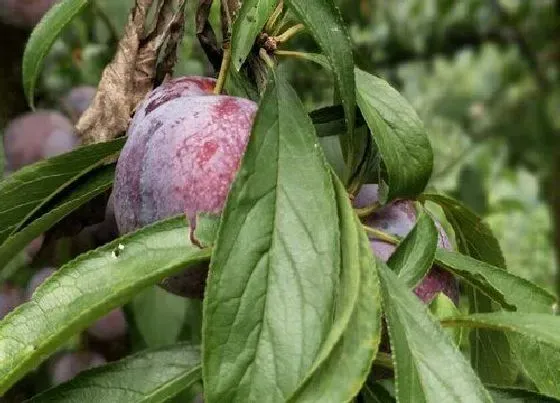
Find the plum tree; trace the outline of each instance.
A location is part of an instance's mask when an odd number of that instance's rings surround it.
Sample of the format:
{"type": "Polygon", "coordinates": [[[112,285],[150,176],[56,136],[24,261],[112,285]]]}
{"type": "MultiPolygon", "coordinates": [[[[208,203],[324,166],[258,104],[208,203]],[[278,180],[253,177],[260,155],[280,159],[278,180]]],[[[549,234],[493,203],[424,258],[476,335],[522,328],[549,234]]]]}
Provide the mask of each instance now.
{"type": "MultiPolygon", "coordinates": [[[[217,213],[221,211],[247,145],[257,105],[249,100],[228,96],[211,94],[216,82],[212,79],[197,77],[183,77],[166,83],[149,94],[138,109],[129,127],[127,141],[117,163],[114,196],[116,221],[121,235],[153,222],[184,212],[191,223],[191,239],[196,223],[196,215],[202,212],[217,213]]],[[[200,265],[196,270],[192,269],[182,274],[165,279],[161,285],[167,290],[178,295],[194,298],[202,298],[208,265],[200,265]]]]}
{"type": "Polygon", "coordinates": [[[0,20],[7,24],[23,28],[31,28],[37,24],[43,16],[58,0],[0,0],[0,20]]]}
{"type": "MultiPolygon", "coordinates": [[[[414,228],[417,219],[417,215],[413,200],[398,200],[374,211],[363,219],[364,223],[369,226],[395,236],[404,237],[414,228]]],[[[457,281],[449,272],[433,267],[418,286],[414,290],[415,294],[425,303],[430,303],[440,291],[458,305],[459,293],[457,281]]],[[[363,185],[353,201],[354,208],[365,208],[378,202],[378,185],[363,185]]],[[[370,243],[371,249],[376,256],[386,262],[396,249],[395,245],[379,239],[371,238],[370,243]]],[[[451,244],[447,235],[437,221],[436,226],[438,230],[438,246],[447,249],[451,249],[451,244]]]]}
{"type": "Polygon", "coordinates": [[[48,372],[50,380],[53,385],[57,385],[68,381],[72,379],[82,371],[103,365],[106,363],[105,357],[95,352],[87,351],[79,351],[77,352],[67,352],[53,358],[48,365],[48,372]]]}
{"type": "Polygon", "coordinates": [[[36,289],[40,285],[56,271],[54,268],[47,267],[39,270],[33,275],[27,285],[25,292],[25,296],[26,300],[32,299],[31,298],[36,289]]]}
{"type": "Polygon", "coordinates": [[[74,131],[72,123],[65,117],[57,111],[43,110],[24,114],[11,121],[4,132],[4,146],[6,158],[7,171],[15,171],[26,165],[34,163],[42,159],[52,157],[70,151],[79,144],[79,140],[74,131]]]}
{"type": "Polygon", "coordinates": [[[116,308],[92,324],[87,330],[88,334],[100,341],[112,341],[124,337],[127,332],[127,322],[123,310],[120,308],[116,308]]]}
{"type": "Polygon", "coordinates": [[[0,319],[2,319],[10,312],[22,303],[24,302],[24,296],[22,290],[18,287],[6,282],[0,285],[0,319]]]}
{"type": "Polygon", "coordinates": [[[62,100],[62,106],[65,111],[73,122],[77,122],[82,114],[87,110],[92,101],[95,96],[97,89],[91,86],[79,86],[70,90],[62,100]]]}

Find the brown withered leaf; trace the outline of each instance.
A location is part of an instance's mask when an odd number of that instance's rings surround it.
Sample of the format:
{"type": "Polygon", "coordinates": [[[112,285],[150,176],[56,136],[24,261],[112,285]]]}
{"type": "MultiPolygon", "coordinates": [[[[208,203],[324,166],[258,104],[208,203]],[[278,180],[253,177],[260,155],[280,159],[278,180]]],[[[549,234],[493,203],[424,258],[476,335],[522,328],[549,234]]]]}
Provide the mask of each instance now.
{"type": "Polygon", "coordinates": [[[131,116],[137,105],[154,86],[158,55],[164,45],[182,39],[172,33],[182,29],[184,11],[186,0],[158,0],[156,12],[156,22],[153,29],[146,35],[145,30],[148,12],[155,0],[136,0],[135,5],[131,13],[123,36],[119,43],[116,53],[111,63],[105,68],[100,81],[96,95],[89,109],[83,114],[76,127],[83,143],[88,144],[107,141],[117,137],[127,130],[131,116]]]}
{"type": "Polygon", "coordinates": [[[133,80],[137,57],[141,40],[144,34],[144,27],[148,11],[154,0],[137,0],[129,18],[123,37],[119,43],[117,51],[112,62],[105,68],[100,81],[96,95],[90,107],[82,116],[77,124],[76,129],[82,140],[85,144],[107,141],[115,137],[126,130],[129,122],[132,96],[134,89],[134,84],[133,80]]]}
{"type": "Polygon", "coordinates": [[[169,31],[169,37],[160,62],[158,62],[156,69],[156,73],[155,86],[159,85],[168,77],[172,76],[174,68],[177,62],[177,50],[182,38],[184,34],[184,30],[185,20],[184,16],[187,2],[183,0],[179,8],[170,24],[169,31]]]}
{"type": "Polygon", "coordinates": [[[153,87],[155,83],[157,62],[161,51],[166,44],[173,47],[172,40],[180,41],[181,37],[176,35],[171,38],[172,32],[178,30],[182,32],[182,26],[184,23],[184,13],[186,0],[163,0],[157,14],[156,23],[151,32],[141,42],[137,60],[134,80],[136,88],[135,97],[132,102],[135,107],[153,87]]]}

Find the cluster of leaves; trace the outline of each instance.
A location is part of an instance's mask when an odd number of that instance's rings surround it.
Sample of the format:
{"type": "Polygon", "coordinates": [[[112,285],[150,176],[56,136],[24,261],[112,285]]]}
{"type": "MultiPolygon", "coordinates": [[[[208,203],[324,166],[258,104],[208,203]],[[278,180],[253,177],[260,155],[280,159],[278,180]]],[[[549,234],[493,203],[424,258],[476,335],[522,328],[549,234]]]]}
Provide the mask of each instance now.
{"type": "Polygon", "coordinates": [[[560,15],[557,1],[539,2],[486,1],[470,0],[461,2],[426,0],[409,0],[405,6],[394,2],[348,0],[340,2],[343,13],[351,22],[350,32],[355,45],[357,62],[362,68],[373,69],[397,84],[405,97],[411,101],[428,128],[436,157],[431,186],[446,192],[456,191],[457,196],[486,218],[500,241],[510,270],[537,281],[544,286],[558,289],[555,258],[558,228],[555,198],[550,193],[554,186],[558,125],[558,44],[554,39],[559,25],[560,15]],[[482,205],[482,196],[472,203],[481,190],[487,196],[487,206],[482,205]],[[532,175],[538,180],[539,187],[535,190],[532,175]]]}
{"type": "MultiPolygon", "coordinates": [[[[495,237],[476,214],[448,196],[423,193],[432,171],[432,151],[424,127],[411,106],[387,82],[354,66],[348,33],[337,10],[331,0],[285,0],[285,4],[314,38],[323,54],[309,57],[328,65],[337,88],[335,106],[308,114],[297,94],[279,71],[270,69],[248,147],[218,225],[199,225],[205,248],[191,244],[184,217],[159,222],[85,254],[64,265],[38,289],[31,300],[0,321],[0,394],[6,391],[72,336],[112,309],[123,304],[163,278],[208,260],[211,268],[203,308],[201,346],[179,344],[146,351],[86,373],[70,382],[36,396],[32,401],[165,401],[202,380],[206,402],[253,401],[441,401],[498,401],[517,398],[541,401],[560,399],[560,319],[554,315],[557,299],[541,288],[508,272],[495,237]],[[402,240],[389,266],[373,257],[366,234],[351,205],[348,191],[354,192],[370,176],[380,185],[382,204],[404,197],[439,204],[454,231],[459,253],[437,249],[437,235],[430,215],[423,213],[411,235],[402,240]],[[436,317],[410,291],[434,264],[460,278],[468,294],[469,313],[436,317]],[[345,164],[341,175],[335,174],[319,145],[319,136],[339,136],[345,164]],[[469,360],[443,328],[470,328],[469,360]],[[389,331],[391,358],[379,352],[383,317],[389,331]],[[522,370],[534,383],[534,391],[511,388],[522,370]],[[394,383],[378,382],[382,367],[392,369],[394,383]]],[[[125,140],[118,140],[94,144],[22,169],[0,183],[0,267],[4,265],[30,241],[113,184],[114,160],[125,140]]],[[[63,0],[48,13],[30,40],[24,59],[26,93],[30,99],[43,59],[59,31],[69,23],[87,1],[63,0]]],[[[244,0],[232,29],[233,74],[239,73],[252,48],[254,38],[262,29],[277,5],[275,0],[244,0]]]]}

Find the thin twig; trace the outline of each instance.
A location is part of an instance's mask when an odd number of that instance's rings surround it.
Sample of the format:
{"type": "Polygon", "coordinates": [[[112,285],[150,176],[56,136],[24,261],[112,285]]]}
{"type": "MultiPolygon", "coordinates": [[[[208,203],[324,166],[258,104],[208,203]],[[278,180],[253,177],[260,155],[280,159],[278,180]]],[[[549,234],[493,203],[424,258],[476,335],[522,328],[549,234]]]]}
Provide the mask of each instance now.
{"type": "Polygon", "coordinates": [[[282,43],[286,42],[293,37],[299,33],[305,30],[305,25],[301,24],[296,24],[298,25],[293,26],[288,29],[283,33],[279,35],[274,37],[277,43],[282,43]]]}
{"type": "Polygon", "coordinates": [[[367,234],[372,236],[376,239],[390,243],[396,245],[400,242],[398,238],[383,231],[376,228],[371,227],[367,226],[364,225],[363,227],[367,234]]]}
{"type": "Polygon", "coordinates": [[[222,91],[225,85],[229,71],[231,63],[231,49],[229,43],[224,43],[224,49],[223,58],[218,78],[216,86],[214,90],[214,94],[219,95],[222,91]]]}

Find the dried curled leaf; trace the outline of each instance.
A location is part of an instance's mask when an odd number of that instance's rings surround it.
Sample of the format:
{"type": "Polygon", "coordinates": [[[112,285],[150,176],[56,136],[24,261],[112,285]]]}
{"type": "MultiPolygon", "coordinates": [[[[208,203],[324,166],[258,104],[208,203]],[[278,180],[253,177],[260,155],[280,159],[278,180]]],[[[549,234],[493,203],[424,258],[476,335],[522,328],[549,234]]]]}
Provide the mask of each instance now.
{"type": "Polygon", "coordinates": [[[94,143],[107,141],[115,138],[127,130],[130,118],[137,105],[153,87],[155,83],[158,57],[164,45],[166,45],[163,70],[163,76],[169,74],[172,68],[173,56],[168,53],[175,51],[181,36],[176,33],[183,31],[185,5],[187,0],[159,0],[154,28],[146,35],[145,30],[148,13],[154,0],[136,0],[135,6],[131,12],[125,31],[112,62],[104,70],[96,95],[90,107],[78,122],[76,129],[84,143],[94,143]]]}

